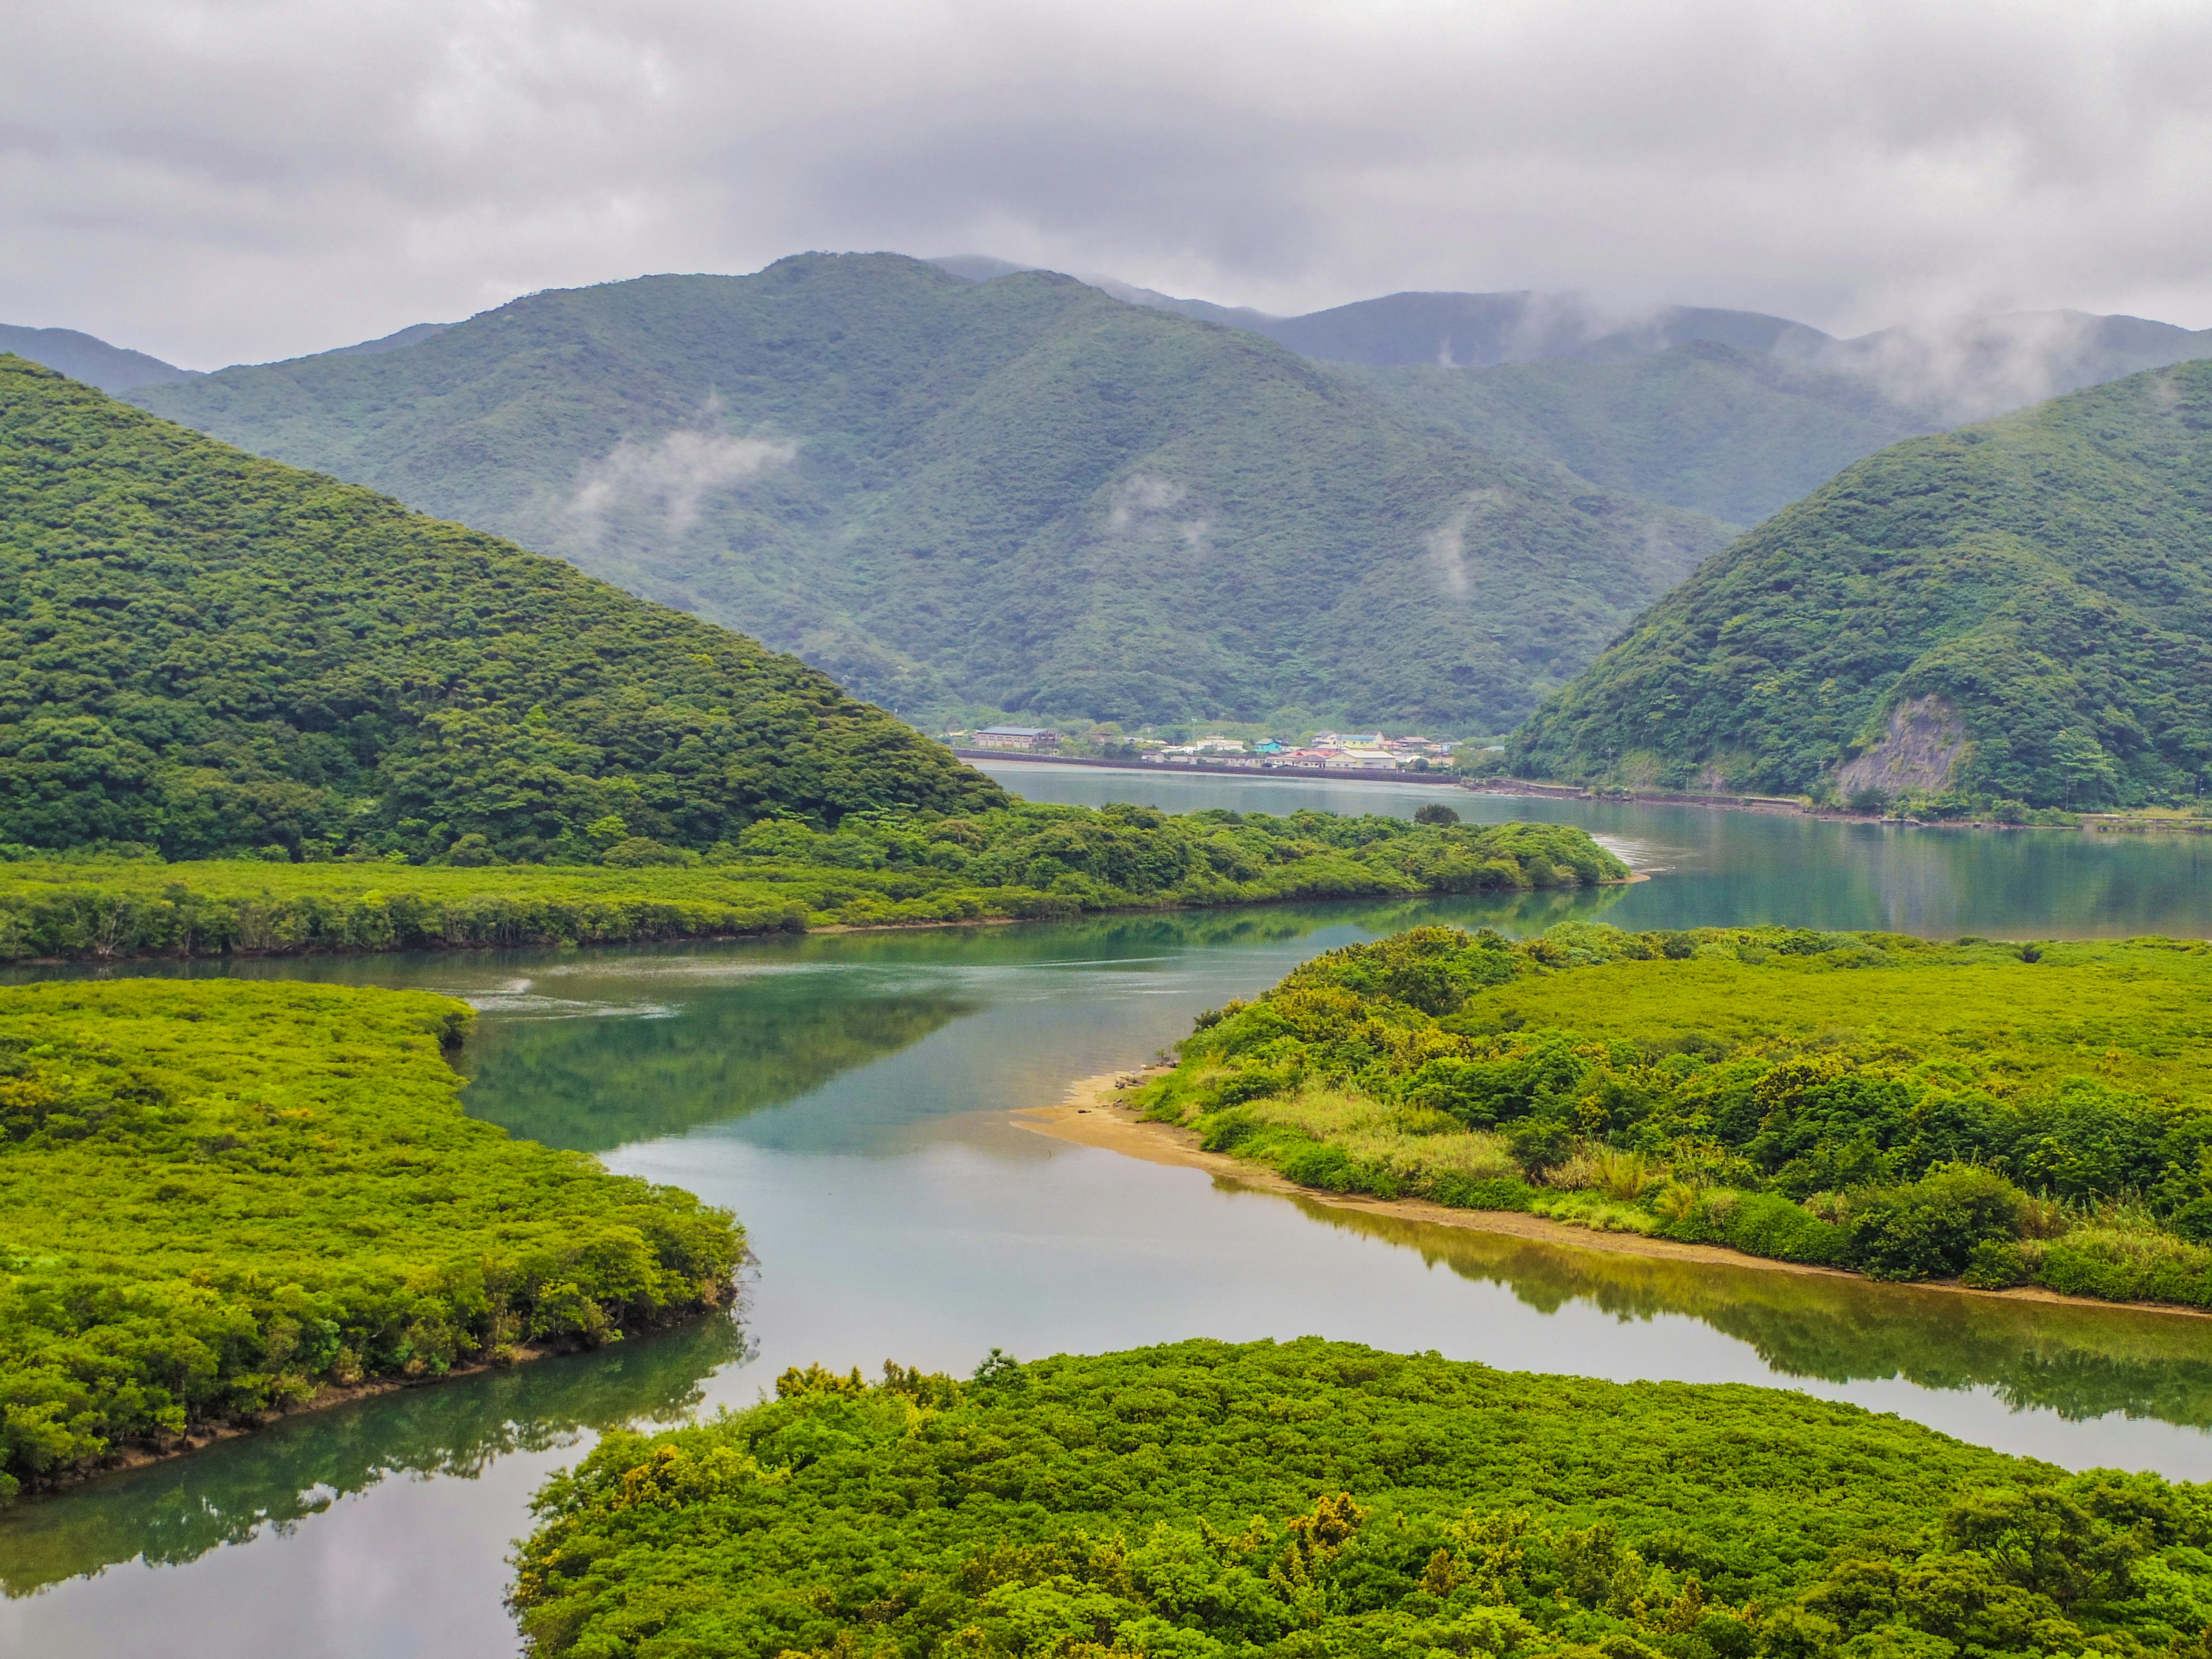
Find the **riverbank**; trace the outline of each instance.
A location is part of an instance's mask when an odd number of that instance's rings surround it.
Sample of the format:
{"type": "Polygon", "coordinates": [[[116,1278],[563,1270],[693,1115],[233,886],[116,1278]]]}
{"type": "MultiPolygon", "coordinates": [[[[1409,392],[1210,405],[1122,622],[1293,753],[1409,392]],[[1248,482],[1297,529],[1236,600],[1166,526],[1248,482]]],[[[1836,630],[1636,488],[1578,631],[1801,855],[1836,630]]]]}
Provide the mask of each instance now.
{"type": "Polygon", "coordinates": [[[1312,785],[1356,781],[1450,787],[1514,799],[1584,801],[1608,805],[1672,806],[1809,818],[1823,822],[1994,830],[2062,829],[2106,834],[2212,834],[2212,817],[2174,808],[2152,808],[2133,812],[2071,811],[2045,815],[2040,823],[2009,823],[1992,818],[1948,818],[1856,812],[1841,807],[1816,805],[1808,798],[1669,790],[1647,787],[1601,787],[1518,778],[1477,777],[1446,771],[1273,766],[1254,762],[1206,761],[1173,764],[1109,758],[959,749],[960,757],[980,763],[1098,769],[1169,777],[1213,776],[1245,781],[1312,785]]]}
{"type": "Polygon", "coordinates": [[[1517,799],[1568,799],[1621,805],[1686,806],[1711,810],[1805,817],[1824,822],[1905,825],[1910,827],[2014,831],[2047,829],[2075,830],[2088,833],[2212,834],[2212,817],[2168,808],[2146,809],[2138,812],[2067,812],[2040,823],[2009,823],[1992,818],[1944,818],[1851,811],[1841,807],[1816,805],[1807,798],[1713,793],[1632,787],[1603,788],[1512,778],[1461,779],[1462,786],[1474,792],[1517,799]]]}
{"type": "MultiPolygon", "coordinates": [[[[1163,1064],[1112,1073],[1075,1081],[1060,1103],[1018,1109],[1010,1118],[1017,1126],[1051,1139],[1166,1166],[1197,1169],[1249,1190],[1294,1197],[1336,1209],[1427,1224],[1507,1236],[1568,1249],[1866,1283],[1866,1276],[1838,1268],[1754,1255],[1729,1248],[1593,1228],[1513,1211],[1466,1210],[1419,1199],[1387,1199],[1307,1186],[1261,1164],[1205,1149],[1192,1129],[1143,1116],[1126,1098],[1131,1091],[1174,1069],[1163,1064]]],[[[1917,1281],[1912,1288],[2012,1303],[2054,1304],[2105,1310],[2119,1309],[2212,1322],[2212,1310],[2163,1303],[2120,1301],[2069,1295],[2035,1286],[1981,1290],[1950,1279],[1917,1281]]]]}
{"type": "Polygon", "coordinates": [[[1955,1279],[1984,1290],[2027,1286],[2106,1301],[2212,1308],[2212,1065],[2199,1041],[2212,957],[2205,942],[2154,939],[2021,945],[1772,927],[1629,932],[1570,922],[1522,941],[1431,926],[1316,956],[1260,996],[1200,1017],[1172,1071],[1144,1085],[1134,1103],[1147,1115],[1195,1130],[1204,1148],[1270,1166],[1298,1185],[1541,1218],[1907,1282],[1955,1279]]]}

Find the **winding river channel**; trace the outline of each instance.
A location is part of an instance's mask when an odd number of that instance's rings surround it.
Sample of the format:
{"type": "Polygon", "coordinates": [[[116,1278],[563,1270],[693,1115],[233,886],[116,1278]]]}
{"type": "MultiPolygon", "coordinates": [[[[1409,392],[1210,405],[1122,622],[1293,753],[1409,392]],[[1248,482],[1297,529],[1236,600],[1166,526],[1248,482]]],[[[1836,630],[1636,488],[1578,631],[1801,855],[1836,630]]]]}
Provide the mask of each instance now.
{"type": "Polygon", "coordinates": [[[1061,1098],[1071,1082],[1143,1060],[1186,1032],[1194,1012],[1264,987],[1313,952],[1429,920],[1526,932],[1573,916],[1642,927],[1761,921],[2018,938],[2212,933],[2212,837],[1917,830],[1683,809],[1507,799],[1428,787],[1159,775],[1009,763],[999,775],[1032,799],[1400,812],[1442,799],[1471,818],[1549,817],[1586,826],[1651,878],[1605,892],[1504,899],[1266,908],[1041,925],[820,936],[690,947],[266,962],[144,971],[252,974],[416,987],[465,996],[482,1014],[464,1059],[471,1112],[735,1209],[757,1254],[741,1317],[307,1415],[191,1455],[0,1511],[0,1651],[51,1659],[463,1659],[516,1650],[501,1595],[532,1489],[607,1427],[750,1403],[786,1364],[906,1363],[965,1372],[994,1345],[1025,1357],[1183,1338],[1326,1335],[1535,1370],[1789,1386],[1912,1418],[1966,1439],[2077,1468],[2104,1464],[2212,1480],[2212,1322],[1634,1257],[1333,1208],[1037,1135],[1009,1114],[1061,1098]]]}

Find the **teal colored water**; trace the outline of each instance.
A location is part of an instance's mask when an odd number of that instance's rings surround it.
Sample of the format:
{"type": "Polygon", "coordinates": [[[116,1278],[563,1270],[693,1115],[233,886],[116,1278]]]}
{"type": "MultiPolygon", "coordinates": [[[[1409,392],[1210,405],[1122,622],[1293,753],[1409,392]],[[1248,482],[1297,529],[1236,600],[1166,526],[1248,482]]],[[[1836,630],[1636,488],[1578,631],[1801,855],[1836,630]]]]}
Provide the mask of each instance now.
{"type": "Polygon", "coordinates": [[[1645,927],[1753,919],[2008,936],[2212,931],[2203,841],[1893,831],[1737,815],[1499,800],[1413,787],[1305,785],[1007,766],[1012,785],[1036,798],[1401,811],[1441,798],[1471,816],[1569,817],[1622,847],[1653,878],[1601,894],[1404,904],[1289,907],[1018,927],[787,939],[696,948],[255,963],[213,970],[417,986],[465,995],[483,1013],[463,1061],[473,1113],[736,1208],[758,1254],[744,1313],[612,1349],[362,1402],[0,1514],[0,1651],[62,1656],[485,1656],[515,1649],[500,1597],[531,1489],[607,1425],[750,1402],[784,1364],[908,1363],[965,1371],[993,1345],[1030,1356],[1206,1334],[1234,1339],[1318,1333],[1534,1370],[1785,1385],[1899,1413],[1972,1440],[2079,1467],[2104,1463],[2212,1479],[2212,1324],[2176,1316],[2027,1304],[1742,1268],[1694,1267],[1353,1213],[1045,1139],[1009,1121],[1013,1109],[1059,1099],[1070,1082],[1140,1060],[1183,1034],[1195,1012],[1260,988],[1315,951],[1429,919],[1528,932],[1571,915],[1645,927]]]}

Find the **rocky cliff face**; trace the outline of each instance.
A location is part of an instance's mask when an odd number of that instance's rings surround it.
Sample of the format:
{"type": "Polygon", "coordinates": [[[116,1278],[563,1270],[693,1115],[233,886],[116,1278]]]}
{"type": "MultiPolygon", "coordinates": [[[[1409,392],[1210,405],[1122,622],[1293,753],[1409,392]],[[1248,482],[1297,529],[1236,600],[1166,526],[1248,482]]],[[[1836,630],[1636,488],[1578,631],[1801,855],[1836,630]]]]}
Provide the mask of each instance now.
{"type": "Polygon", "coordinates": [[[1958,711],[1946,698],[1932,695],[1902,702],[1891,712],[1882,737],[1871,746],[1842,763],[1834,774],[1836,788],[1844,798],[1870,787],[1893,797],[1906,793],[1936,793],[1948,787],[1967,751],[1968,743],[1958,711]]]}

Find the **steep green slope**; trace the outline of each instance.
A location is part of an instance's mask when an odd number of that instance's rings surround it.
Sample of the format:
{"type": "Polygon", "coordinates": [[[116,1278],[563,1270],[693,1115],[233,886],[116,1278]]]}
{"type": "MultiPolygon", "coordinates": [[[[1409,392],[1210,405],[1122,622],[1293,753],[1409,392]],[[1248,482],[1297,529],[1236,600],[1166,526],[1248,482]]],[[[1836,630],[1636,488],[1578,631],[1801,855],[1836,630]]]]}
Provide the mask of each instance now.
{"type": "Polygon", "coordinates": [[[150,842],[173,857],[280,844],[293,852],[353,848],[422,856],[471,835],[512,857],[595,852],[591,826],[680,846],[710,846],[761,817],[789,813],[829,823],[861,808],[975,809],[1004,802],[997,787],[890,717],[848,697],[821,674],[724,629],[663,610],[484,534],[436,522],[365,490],[244,455],[14,357],[0,357],[0,842],[54,848],[100,842],[150,842]]]}
{"type": "Polygon", "coordinates": [[[1325,715],[1498,727],[1516,719],[1721,539],[1710,520],[1613,495],[1545,462],[1498,459],[1260,337],[1121,302],[1072,279],[1033,272],[972,283],[918,261],[887,256],[793,258],[751,277],[667,276],[527,297],[397,350],[245,368],[138,395],[146,406],[264,453],[322,468],[566,558],[642,593],[750,630],[908,715],[977,707],[1143,720],[1215,714],[1260,718],[1290,705],[1325,715]]]}
{"type": "Polygon", "coordinates": [[[1344,367],[1340,371],[1411,414],[1438,422],[1477,446],[1499,454],[1561,466],[1607,489],[1739,524],[1753,524],[1818,486],[1848,465],[1904,438],[1948,423],[1893,403],[1863,378],[1808,368],[1765,354],[1698,341],[1647,355],[1616,359],[1561,358],[1471,369],[1431,366],[1344,367]]]}
{"type": "Polygon", "coordinates": [[[1954,434],[1910,441],[1865,460],[1747,535],[1662,601],[1517,734],[1507,760],[1525,775],[1781,791],[1993,799],[2080,808],[2196,798],[2212,779],[2212,362],[2148,372],[1954,434]]]}

